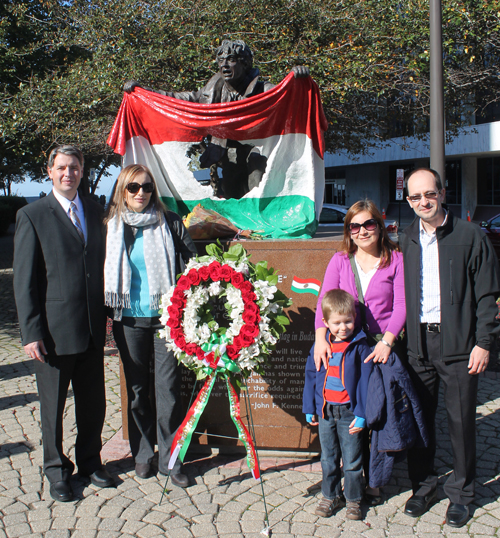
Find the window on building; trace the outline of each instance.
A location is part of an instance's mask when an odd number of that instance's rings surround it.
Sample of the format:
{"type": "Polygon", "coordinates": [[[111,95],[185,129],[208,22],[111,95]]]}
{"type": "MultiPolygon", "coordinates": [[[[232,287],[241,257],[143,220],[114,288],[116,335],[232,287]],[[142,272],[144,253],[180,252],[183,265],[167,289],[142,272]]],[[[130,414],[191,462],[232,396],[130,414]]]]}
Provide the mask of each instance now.
{"type": "Polygon", "coordinates": [[[500,157],[493,157],[491,158],[481,158],[477,160],[477,200],[479,205],[500,205],[500,157]]]}
{"type": "Polygon", "coordinates": [[[345,184],[346,186],[345,173],[345,169],[325,168],[325,189],[323,202],[333,204],[345,205],[346,199],[345,184]]]}

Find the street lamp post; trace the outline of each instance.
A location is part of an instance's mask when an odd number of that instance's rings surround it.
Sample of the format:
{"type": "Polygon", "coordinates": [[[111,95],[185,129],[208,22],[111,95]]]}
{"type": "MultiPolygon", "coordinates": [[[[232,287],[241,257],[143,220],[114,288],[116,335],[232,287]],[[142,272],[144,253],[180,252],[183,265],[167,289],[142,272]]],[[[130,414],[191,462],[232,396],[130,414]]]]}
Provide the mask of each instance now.
{"type": "Polygon", "coordinates": [[[444,110],[443,69],[442,34],[442,13],[441,0],[430,0],[430,167],[439,173],[444,185],[446,180],[445,171],[445,133],[444,110]]]}

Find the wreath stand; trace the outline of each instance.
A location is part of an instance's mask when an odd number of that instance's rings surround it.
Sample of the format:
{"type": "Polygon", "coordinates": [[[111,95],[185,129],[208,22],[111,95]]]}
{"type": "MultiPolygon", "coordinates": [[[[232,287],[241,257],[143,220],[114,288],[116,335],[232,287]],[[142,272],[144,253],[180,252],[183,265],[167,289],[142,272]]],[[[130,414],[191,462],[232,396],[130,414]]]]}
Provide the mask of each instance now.
{"type": "MultiPolygon", "coordinates": [[[[247,450],[247,461],[252,475],[260,482],[265,514],[264,522],[265,526],[261,533],[266,536],[270,536],[271,532],[265,494],[260,469],[260,465],[258,457],[255,431],[250,402],[247,381],[243,378],[245,389],[245,398],[244,396],[246,415],[249,432],[241,421],[239,406],[240,402],[235,391],[229,394],[230,401],[230,405],[237,407],[237,412],[238,418],[246,432],[250,434],[250,439],[246,439],[242,438],[241,429],[237,426],[238,432],[241,434],[237,437],[194,431],[210,395],[203,392],[208,383],[211,383],[210,391],[217,378],[217,370],[214,371],[201,389],[195,402],[192,404],[196,389],[196,383],[194,384],[189,404],[189,409],[184,420],[179,428],[172,445],[171,453],[172,455],[169,464],[169,468],[159,505],[162,503],[164,496],[167,492],[167,486],[171,471],[178,456],[183,461],[193,434],[205,435],[211,437],[239,440],[243,442],[247,450]],[[186,433],[186,428],[189,427],[190,418],[193,423],[192,431],[186,433]],[[202,402],[202,409],[197,412],[196,407],[198,402],[202,402]],[[183,445],[179,448],[179,439],[183,439],[183,445]],[[209,379],[213,376],[213,380],[209,379]]],[[[227,376],[225,376],[229,391],[232,386],[227,376]]],[[[234,422],[233,410],[231,410],[231,416],[234,422]]]]}

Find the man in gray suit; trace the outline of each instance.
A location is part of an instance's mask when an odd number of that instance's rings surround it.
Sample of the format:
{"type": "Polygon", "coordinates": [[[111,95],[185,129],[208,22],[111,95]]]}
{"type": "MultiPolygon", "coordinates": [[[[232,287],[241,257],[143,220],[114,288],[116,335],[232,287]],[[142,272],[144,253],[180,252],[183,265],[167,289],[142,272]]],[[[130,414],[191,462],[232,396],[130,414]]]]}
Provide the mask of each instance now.
{"type": "Polygon", "coordinates": [[[78,190],[83,172],[83,155],[77,147],[60,145],[51,152],[48,162],[48,174],[53,184],[53,190],[49,195],[19,210],[17,215],[14,252],[14,290],[24,351],[34,362],[40,400],[44,459],[44,471],[50,483],[50,495],[57,501],[69,501],[74,497],[69,480],[75,466],[63,452],[63,414],[70,380],[73,388],[78,433],[75,448],[75,455],[79,473],[98,487],[114,486],[114,480],[103,468],[100,457],[102,428],[105,414],[105,398],[103,356],[106,317],[104,303],[103,274],[105,235],[102,223],[102,207],[92,200],[78,196],[78,190]]]}

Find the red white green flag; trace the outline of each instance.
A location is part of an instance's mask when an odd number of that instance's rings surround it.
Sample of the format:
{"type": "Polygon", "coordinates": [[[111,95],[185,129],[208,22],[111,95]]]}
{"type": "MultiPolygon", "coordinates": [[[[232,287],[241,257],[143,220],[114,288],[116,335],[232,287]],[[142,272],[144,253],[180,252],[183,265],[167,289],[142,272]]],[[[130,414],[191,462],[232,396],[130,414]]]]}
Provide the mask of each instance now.
{"type": "Polygon", "coordinates": [[[169,208],[185,216],[195,205],[200,204],[221,214],[242,230],[262,231],[264,235],[276,238],[306,238],[314,234],[322,202],[324,187],[324,132],[327,126],[320,99],[318,85],[309,77],[297,79],[290,73],[279,85],[259,95],[231,103],[199,104],[164,96],[137,87],[131,94],[125,94],[108,142],[115,152],[123,156],[123,166],[136,163],[149,166],[158,185],[162,198],[169,208]],[[252,151],[265,160],[265,170],[259,184],[239,199],[215,197],[211,186],[202,184],[194,177],[199,165],[197,148],[206,136],[237,141],[253,147],[252,151]]]}

